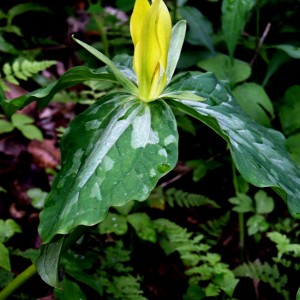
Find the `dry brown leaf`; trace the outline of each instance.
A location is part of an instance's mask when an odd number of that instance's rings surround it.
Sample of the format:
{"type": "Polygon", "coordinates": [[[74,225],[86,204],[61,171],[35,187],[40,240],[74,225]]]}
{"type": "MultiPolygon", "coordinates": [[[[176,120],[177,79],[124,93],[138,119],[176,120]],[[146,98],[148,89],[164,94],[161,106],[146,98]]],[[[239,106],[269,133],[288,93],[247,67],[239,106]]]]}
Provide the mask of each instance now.
{"type": "Polygon", "coordinates": [[[32,155],[33,160],[39,167],[44,168],[55,168],[59,165],[60,161],[60,153],[59,149],[55,146],[55,140],[45,140],[42,142],[32,140],[29,144],[28,148],[28,152],[32,155]]]}

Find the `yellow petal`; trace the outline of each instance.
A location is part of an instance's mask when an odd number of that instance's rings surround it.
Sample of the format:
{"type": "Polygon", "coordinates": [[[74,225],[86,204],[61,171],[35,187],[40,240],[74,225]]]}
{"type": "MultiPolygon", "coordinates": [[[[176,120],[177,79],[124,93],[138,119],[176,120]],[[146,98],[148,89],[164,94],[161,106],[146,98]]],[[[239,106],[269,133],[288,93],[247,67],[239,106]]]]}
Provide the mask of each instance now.
{"type": "Polygon", "coordinates": [[[148,1],[149,0],[136,0],[133,12],[130,21],[130,31],[134,45],[135,47],[140,38],[142,29],[142,26],[147,14],[148,10],[150,9],[150,5],[148,1]]]}
{"type": "MultiPolygon", "coordinates": [[[[165,86],[166,82],[166,73],[168,54],[172,28],[171,18],[168,10],[164,2],[162,1],[160,1],[158,18],[157,24],[157,28],[156,26],[158,40],[160,51],[160,57],[159,61],[160,67],[162,70],[162,75],[158,84],[157,88],[156,93],[153,97],[158,97],[161,93],[165,86]]],[[[159,0],[154,0],[157,1],[159,0]]]]}
{"type": "Polygon", "coordinates": [[[160,50],[156,27],[159,15],[159,10],[162,0],[155,0],[148,11],[143,23],[140,39],[135,47],[134,60],[134,67],[138,80],[140,96],[147,98],[149,98],[151,88],[152,84],[152,80],[154,76],[158,66],[160,58],[160,50]]]}
{"type": "Polygon", "coordinates": [[[168,10],[164,2],[159,0],[155,0],[155,1],[160,2],[159,9],[158,19],[157,24],[157,35],[159,42],[160,52],[161,50],[160,61],[161,67],[166,71],[168,53],[172,27],[171,18],[168,10]]]}

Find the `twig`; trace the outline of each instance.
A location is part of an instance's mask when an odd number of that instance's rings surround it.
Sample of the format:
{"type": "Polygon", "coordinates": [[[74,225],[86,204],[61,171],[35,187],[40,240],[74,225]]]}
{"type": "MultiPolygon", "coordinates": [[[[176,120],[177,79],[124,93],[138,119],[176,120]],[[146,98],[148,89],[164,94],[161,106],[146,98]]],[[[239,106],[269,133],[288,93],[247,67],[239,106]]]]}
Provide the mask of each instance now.
{"type": "Polygon", "coordinates": [[[170,184],[175,182],[180,179],[190,171],[192,170],[190,169],[187,170],[179,174],[168,181],[163,182],[163,183],[159,186],[163,188],[170,184]]]}
{"type": "Polygon", "coordinates": [[[263,44],[265,39],[267,36],[270,30],[271,24],[272,23],[268,22],[266,27],[263,33],[263,34],[259,40],[258,44],[256,48],[255,54],[253,58],[250,63],[251,67],[252,66],[256,59],[263,44]]]}

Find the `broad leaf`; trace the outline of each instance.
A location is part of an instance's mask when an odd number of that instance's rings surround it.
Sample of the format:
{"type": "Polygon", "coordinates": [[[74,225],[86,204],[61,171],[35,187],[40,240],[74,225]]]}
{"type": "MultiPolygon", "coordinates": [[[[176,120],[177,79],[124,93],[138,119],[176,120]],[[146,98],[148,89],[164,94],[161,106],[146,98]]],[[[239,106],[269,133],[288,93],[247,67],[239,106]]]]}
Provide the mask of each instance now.
{"type": "Polygon", "coordinates": [[[186,39],[190,44],[195,45],[202,45],[208,48],[212,52],[214,52],[212,37],[213,32],[211,23],[199,10],[194,7],[185,6],[180,8],[180,12],[183,18],[187,21],[189,28],[186,39]]]}
{"type": "Polygon", "coordinates": [[[57,272],[62,246],[64,241],[64,237],[57,236],[50,243],[46,245],[42,245],[41,250],[41,255],[37,258],[36,263],[36,268],[39,274],[44,281],[48,284],[54,287],[59,287],[58,280],[57,272]]]}
{"type": "Polygon", "coordinates": [[[84,112],[73,120],[61,141],[62,165],[61,171],[54,181],[52,189],[48,196],[44,209],[41,215],[40,234],[45,243],[49,242],[56,234],[66,234],[79,225],[91,226],[101,222],[106,216],[110,206],[121,206],[131,200],[137,200],[141,201],[147,198],[159,179],[173,168],[177,161],[177,143],[178,137],[175,119],[171,109],[162,101],[155,101],[147,104],[127,94],[118,93],[106,96],[91,106],[84,112]]]}
{"type": "Polygon", "coordinates": [[[217,55],[198,62],[197,66],[205,70],[206,71],[213,72],[219,80],[225,80],[229,82],[232,86],[239,82],[243,81],[249,78],[251,74],[251,70],[250,65],[243,61],[235,59],[230,63],[230,57],[222,54],[217,55]]]}
{"type": "Polygon", "coordinates": [[[300,121],[299,117],[300,111],[300,85],[295,85],[293,86],[292,86],[285,92],[283,104],[280,109],[279,114],[280,121],[285,134],[288,135],[295,133],[300,130],[300,121]]]}
{"type": "Polygon", "coordinates": [[[248,19],[249,13],[255,3],[255,0],[222,0],[222,29],[226,44],[231,58],[233,59],[233,56],[236,45],[248,19]]]}
{"type": "Polygon", "coordinates": [[[236,166],[239,171],[246,180],[259,187],[273,187],[287,202],[291,214],[296,217],[300,217],[300,171],[290,157],[285,147],[286,142],[283,135],[279,132],[264,127],[251,120],[241,109],[225,87],[211,74],[205,74],[201,75],[183,75],[169,85],[168,90],[189,90],[203,97],[208,98],[205,102],[169,100],[170,104],[202,121],[214,130],[229,142],[231,153],[236,166]]]}
{"type": "Polygon", "coordinates": [[[101,80],[113,82],[117,83],[116,78],[111,74],[107,72],[106,68],[102,68],[98,70],[93,71],[85,67],[81,66],[79,67],[75,67],[71,69],[61,76],[59,80],[37,90],[12,100],[0,100],[0,104],[6,114],[10,116],[18,110],[22,109],[27,105],[34,101],[37,101],[40,107],[45,106],[53,97],[58,91],[65,89],[69,87],[77,85],[82,82],[88,80],[101,80]]]}
{"type": "Polygon", "coordinates": [[[260,124],[269,127],[271,127],[270,121],[270,117],[265,113],[268,112],[271,117],[274,117],[274,113],[272,103],[269,98],[264,89],[259,85],[255,83],[245,83],[237,86],[233,91],[233,95],[236,99],[239,104],[248,115],[254,120],[260,124]]]}

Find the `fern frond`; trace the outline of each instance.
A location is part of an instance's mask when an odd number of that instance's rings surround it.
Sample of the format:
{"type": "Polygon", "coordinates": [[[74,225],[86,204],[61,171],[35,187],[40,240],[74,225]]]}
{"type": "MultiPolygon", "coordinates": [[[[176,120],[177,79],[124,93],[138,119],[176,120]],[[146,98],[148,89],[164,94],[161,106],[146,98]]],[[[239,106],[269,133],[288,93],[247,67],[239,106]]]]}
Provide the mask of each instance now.
{"type": "Polygon", "coordinates": [[[210,245],[215,245],[218,241],[224,229],[224,228],[228,223],[230,219],[230,212],[227,212],[227,213],[218,218],[210,220],[207,221],[206,224],[200,224],[200,227],[204,232],[207,239],[207,243],[210,245]]]}
{"type": "Polygon", "coordinates": [[[186,208],[203,206],[205,205],[209,205],[213,207],[218,208],[220,207],[216,202],[202,195],[185,192],[181,190],[178,190],[174,188],[170,188],[170,189],[166,191],[166,202],[173,208],[176,204],[177,205],[181,207],[186,207],[186,208]]]}
{"type": "Polygon", "coordinates": [[[268,263],[261,264],[258,260],[253,262],[245,263],[237,267],[233,272],[238,277],[247,277],[252,279],[256,281],[260,280],[268,284],[273,288],[279,293],[283,295],[285,299],[289,299],[289,292],[283,288],[287,282],[287,275],[281,275],[278,269],[277,265],[270,266],[268,263]]]}
{"type": "Polygon", "coordinates": [[[186,229],[181,227],[178,225],[166,219],[158,219],[154,221],[154,226],[158,232],[165,234],[169,243],[167,246],[173,248],[173,251],[167,251],[170,253],[177,250],[186,266],[196,266],[199,262],[199,258],[201,257],[200,253],[201,251],[206,252],[210,247],[203,243],[200,243],[205,236],[199,235],[195,237],[192,237],[192,233],[188,233],[186,229]]]}
{"type": "Polygon", "coordinates": [[[294,257],[300,257],[300,246],[299,244],[291,243],[289,238],[287,238],[287,236],[278,232],[270,232],[266,234],[270,239],[272,241],[275,243],[278,250],[278,258],[281,258],[283,254],[289,254],[293,256],[294,257]]]}
{"type": "Polygon", "coordinates": [[[167,254],[177,251],[185,266],[189,267],[185,272],[186,275],[191,277],[189,281],[189,285],[198,285],[200,281],[206,281],[201,284],[207,287],[204,288],[206,297],[211,296],[209,286],[213,285],[216,286],[215,295],[221,294],[221,290],[231,297],[238,282],[228,265],[221,262],[221,256],[218,254],[209,252],[210,246],[203,241],[204,236],[200,234],[194,236],[185,229],[174,223],[166,219],[158,219],[153,222],[156,229],[162,236],[160,242],[161,245],[167,254]]]}
{"type": "Polygon", "coordinates": [[[114,298],[114,299],[137,300],[146,300],[146,298],[142,296],[143,292],[141,289],[140,284],[140,280],[137,278],[130,275],[126,276],[122,276],[114,277],[113,279],[113,283],[114,284],[110,285],[110,289],[107,289],[107,293],[113,294],[114,298]]]}
{"type": "Polygon", "coordinates": [[[5,63],[3,66],[2,70],[5,76],[4,79],[11,83],[18,85],[19,85],[19,83],[18,79],[25,80],[27,80],[42,71],[46,69],[55,64],[56,64],[56,61],[53,61],[49,60],[37,62],[38,61],[30,61],[26,59],[25,59],[20,58],[16,60],[10,65],[9,63],[5,63]]]}

